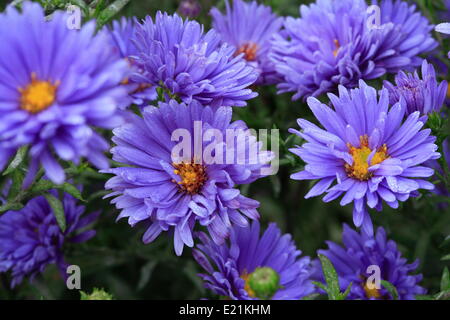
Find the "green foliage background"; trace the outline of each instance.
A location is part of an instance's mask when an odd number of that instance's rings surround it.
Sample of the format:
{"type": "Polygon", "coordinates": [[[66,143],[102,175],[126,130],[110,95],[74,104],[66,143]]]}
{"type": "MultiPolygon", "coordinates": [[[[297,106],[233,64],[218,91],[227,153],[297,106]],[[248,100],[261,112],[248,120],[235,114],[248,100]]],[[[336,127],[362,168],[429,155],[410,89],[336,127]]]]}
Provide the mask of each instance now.
{"type": "MultiPolygon", "coordinates": [[[[71,264],[80,265],[82,272],[82,291],[91,292],[94,287],[103,288],[117,299],[185,299],[214,298],[203,286],[196,274],[202,271],[192,258],[190,249],[186,247],[182,257],[178,257],[174,254],[171,235],[164,235],[149,245],[144,245],[140,239],[145,229],[138,226],[134,228],[129,227],[126,220],[116,222],[117,210],[106,200],[102,200],[104,184],[108,176],[99,174],[88,168],[88,163],[76,168],[67,166],[69,174],[76,184],[84,184],[82,196],[86,201],[87,212],[101,210],[102,214],[95,226],[98,235],[89,242],[66,247],[66,260],[71,264]]],[[[247,108],[235,108],[235,118],[245,120],[250,128],[279,128],[281,133],[280,156],[282,165],[277,175],[263,179],[242,188],[243,194],[261,201],[260,210],[262,225],[275,220],[283,231],[292,234],[298,246],[304,254],[316,258],[316,249],[325,248],[326,239],[341,243],[342,222],[353,225],[351,206],[341,207],[337,201],[325,204],[319,198],[303,199],[313,183],[294,181],[289,178],[290,174],[300,170],[303,164],[286,150],[302,141],[291,137],[287,130],[297,126],[296,119],[300,117],[316,122],[304,102],[291,100],[291,94],[277,95],[275,87],[256,88],[260,96],[250,102],[247,108]]],[[[432,294],[439,292],[444,267],[450,263],[450,210],[438,203],[449,202],[447,197],[439,197],[429,193],[423,193],[420,198],[410,200],[395,211],[385,206],[383,212],[372,212],[375,226],[384,226],[390,238],[396,241],[404,256],[411,262],[417,258],[421,260],[419,271],[425,276],[422,284],[432,294]]],[[[31,284],[26,281],[13,290],[9,289],[8,275],[0,274],[0,299],[80,299],[78,290],[68,291],[55,266],[51,266],[31,284]]],[[[124,16],[143,18],[146,14],[153,16],[157,10],[175,12],[179,4],[178,0],[142,0],[118,1],[126,5],[118,12],[107,11],[112,1],[86,1],[87,19],[98,17],[100,24],[124,16]],[[89,5],[96,10],[88,11],[89,5]]],[[[270,6],[280,15],[298,16],[298,5],[313,1],[285,0],[261,1],[270,6]]],[[[416,1],[421,11],[435,23],[440,22],[438,11],[443,8],[442,2],[434,1],[416,1]]],[[[197,20],[210,27],[209,9],[213,6],[224,8],[224,1],[201,0],[202,11],[197,20]]],[[[80,1],[40,0],[50,14],[55,8],[63,8],[68,3],[80,3],[80,1]]],[[[439,56],[448,64],[445,54],[449,49],[448,41],[435,33],[436,38],[441,42],[439,56]]],[[[449,132],[447,120],[443,127],[436,129],[441,134],[449,132]]],[[[371,82],[374,87],[381,88],[381,81],[387,77],[371,82]]],[[[435,182],[440,183],[447,178],[434,177],[435,182]]],[[[4,9],[6,2],[0,2],[0,10],[4,9]]],[[[449,80],[449,75],[441,75],[449,80]]]]}

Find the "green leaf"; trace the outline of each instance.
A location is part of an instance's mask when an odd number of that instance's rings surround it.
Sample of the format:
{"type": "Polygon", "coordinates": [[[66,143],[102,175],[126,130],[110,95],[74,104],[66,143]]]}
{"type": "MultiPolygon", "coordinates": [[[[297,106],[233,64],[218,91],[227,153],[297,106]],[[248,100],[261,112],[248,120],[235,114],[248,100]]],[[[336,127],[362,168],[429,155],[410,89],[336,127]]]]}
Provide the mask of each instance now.
{"type": "Polygon", "coordinates": [[[68,3],[75,5],[79,7],[83,10],[83,14],[87,15],[89,12],[89,8],[83,0],[69,0],[68,3]]]}
{"type": "Polygon", "coordinates": [[[48,180],[39,180],[34,184],[30,190],[30,192],[36,194],[40,194],[51,189],[55,187],[54,183],[48,180]]]}
{"type": "Polygon", "coordinates": [[[9,202],[2,206],[0,206],[0,213],[4,213],[4,212],[12,210],[12,211],[16,211],[20,210],[24,207],[21,203],[13,202],[9,202]]]}
{"type": "Polygon", "coordinates": [[[20,170],[14,170],[12,174],[12,183],[9,190],[8,195],[7,197],[8,201],[14,201],[18,195],[21,191],[23,183],[24,177],[24,173],[20,170]]]}
{"type": "Polygon", "coordinates": [[[109,293],[107,292],[103,289],[94,288],[92,293],[90,294],[85,293],[85,292],[80,290],[80,300],[113,300],[113,296],[109,293]]]}
{"type": "Polygon", "coordinates": [[[392,296],[393,300],[398,300],[398,293],[396,287],[389,282],[385,280],[381,280],[380,282],[386,289],[390,294],[392,296]]]}
{"type": "Polygon", "coordinates": [[[85,201],[83,198],[79,189],[73,185],[68,183],[63,183],[63,184],[56,187],[59,189],[60,189],[69,194],[75,198],[81,201],[85,201]]]}
{"type": "Polygon", "coordinates": [[[326,285],[323,284],[323,283],[315,281],[312,281],[313,284],[321,289],[325,291],[327,291],[327,289],[326,285]]]}
{"type": "Polygon", "coordinates": [[[28,146],[27,145],[20,148],[19,148],[16,154],[4,172],[3,171],[3,176],[5,176],[11,173],[17,169],[23,163],[26,158],[28,150],[28,146]]]}
{"type": "Polygon", "coordinates": [[[145,264],[141,269],[140,274],[140,278],[138,284],[137,289],[140,290],[144,289],[147,284],[148,283],[155,268],[157,264],[157,261],[152,260],[145,264]]]}
{"type": "Polygon", "coordinates": [[[98,27],[101,27],[114,17],[117,13],[123,9],[125,5],[127,5],[130,0],[116,0],[110,5],[102,11],[101,12],[98,16],[98,27]]]}
{"type": "Polygon", "coordinates": [[[341,294],[342,300],[345,300],[349,294],[352,286],[353,284],[353,282],[351,282],[346,289],[345,292],[341,294]]]}
{"type": "Polygon", "coordinates": [[[309,295],[308,295],[302,298],[301,300],[315,300],[320,297],[320,294],[314,293],[309,295]]]}
{"type": "Polygon", "coordinates": [[[441,280],[440,289],[442,291],[450,290],[450,275],[449,271],[447,267],[445,267],[443,272],[441,280]]]}
{"type": "Polygon", "coordinates": [[[336,270],[335,270],[333,265],[329,259],[325,256],[323,255],[319,255],[319,258],[321,262],[322,266],[323,273],[327,284],[327,293],[328,293],[331,300],[341,300],[342,298],[340,290],[338,276],[336,270]]]}
{"type": "Polygon", "coordinates": [[[427,295],[417,295],[415,296],[416,300],[434,300],[433,296],[427,295]]]}
{"type": "Polygon", "coordinates": [[[81,201],[85,201],[82,196],[81,193],[78,188],[73,185],[66,182],[67,183],[59,184],[55,184],[52,182],[48,180],[41,180],[36,183],[33,186],[30,191],[35,194],[40,194],[47,191],[52,189],[61,190],[69,194],[75,198],[81,201]]]}
{"type": "MultiPolygon", "coordinates": [[[[448,235],[444,240],[439,247],[441,248],[446,246],[446,245],[450,244],[450,235],[448,235]]],[[[449,200],[446,196],[445,198],[450,201],[450,198],[449,200]]]]}
{"type": "Polygon", "coordinates": [[[56,220],[62,232],[65,232],[66,226],[66,222],[63,205],[61,201],[59,199],[52,195],[47,193],[48,194],[44,194],[44,196],[47,200],[50,206],[53,210],[56,220]]]}
{"type": "Polygon", "coordinates": [[[448,254],[444,256],[440,259],[443,261],[445,261],[450,260],[450,254],[448,254]]]}
{"type": "Polygon", "coordinates": [[[443,291],[439,293],[435,296],[435,300],[450,300],[450,290],[446,290],[444,291],[443,291]]]}

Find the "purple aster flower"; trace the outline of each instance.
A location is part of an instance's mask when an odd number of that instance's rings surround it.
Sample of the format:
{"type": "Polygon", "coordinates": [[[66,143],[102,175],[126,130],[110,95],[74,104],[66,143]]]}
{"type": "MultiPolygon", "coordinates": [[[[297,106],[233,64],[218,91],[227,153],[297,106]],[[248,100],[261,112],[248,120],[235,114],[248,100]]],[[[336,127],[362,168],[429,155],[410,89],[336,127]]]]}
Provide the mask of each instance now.
{"type": "MultiPolygon", "coordinates": [[[[38,274],[43,272],[48,264],[56,264],[60,270],[62,276],[65,277],[68,264],[64,261],[63,248],[67,242],[76,243],[87,241],[95,235],[95,230],[85,230],[98,216],[98,212],[82,217],[85,207],[77,205],[76,199],[64,193],[63,204],[66,221],[66,230],[62,232],[56,221],[53,210],[43,196],[36,197],[29,201],[24,208],[18,211],[8,211],[0,216],[0,272],[12,272],[12,279],[11,286],[14,287],[22,282],[24,277],[30,276],[30,281],[38,274]]],[[[51,192],[56,196],[57,192],[51,192]]]]}
{"type": "Polygon", "coordinates": [[[149,16],[137,28],[136,44],[139,54],[138,62],[144,67],[146,75],[142,77],[141,81],[163,88],[169,97],[176,96],[188,104],[193,98],[205,105],[218,106],[246,106],[246,101],[258,95],[248,88],[258,77],[257,71],[246,63],[242,56],[234,57],[234,48],[225,44],[220,45],[220,37],[212,30],[205,34],[203,32],[203,26],[194,21],[184,20],[177,15],[158,12],[154,21],[149,16]]]}
{"type": "Polygon", "coordinates": [[[318,0],[313,5],[300,7],[301,18],[297,19],[290,17],[285,20],[284,29],[273,37],[271,58],[274,62],[278,73],[285,78],[278,86],[279,92],[295,92],[293,99],[310,96],[315,96],[335,90],[337,86],[355,87],[360,79],[375,79],[386,73],[397,73],[399,70],[419,66],[422,60],[417,55],[435,48],[438,44],[431,36],[432,27],[425,18],[415,11],[415,6],[401,1],[383,0],[380,5],[380,10],[372,12],[363,0],[318,0]],[[379,13],[379,24],[375,17],[379,13]]]}
{"type": "MultiPolygon", "coordinates": [[[[392,240],[387,240],[385,230],[381,227],[378,228],[375,236],[370,236],[363,232],[359,233],[351,229],[348,225],[344,224],[344,228],[342,236],[344,247],[330,241],[327,242],[329,250],[319,250],[318,253],[328,257],[337,271],[341,290],[345,290],[351,282],[353,284],[347,299],[354,300],[370,300],[393,299],[388,291],[381,285],[377,288],[371,278],[374,273],[375,268],[379,268],[380,280],[384,280],[389,282],[396,287],[400,300],[415,300],[415,296],[425,294],[426,290],[418,284],[422,279],[422,274],[413,274],[419,265],[419,260],[409,265],[398,249],[396,243],[392,240]]],[[[322,280],[323,276],[320,269],[320,274],[318,278],[322,280]]]]}
{"type": "Polygon", "coordinates": [[[400,101],[401,97],[406,101],[407,115],[417,111],[422,115],[426,115],[433,112],[439,112],[443,105],[445,100],[448,86],[446,81],[438,83],[433,65],[424,60],[422,66],[422,75],[420,78],[416,70],[413,74],[404,73],[402,70],[396,75],[395,82],[396,86],[387,81],[384,81],[384,87],[388,88],[390,103],[392,105],[400,101]]]}
{"type": "Polygon", "coordinates": [[[391,208],[397,208],[400,201],[405,201],[411,196],[417,195],[417,189],[433,190],[434,185],[423,179],[432,176],[435,171],[422,165],[426,160],[439,158],[438,148],[433,142],[437,139],[430,135],[431,129],[422,129],[425,121],[417,111],[409,114],[403,122],[406,111],[406,104],[403,100],[390,107],[388,89],[382,89],[379,98],[375,89],[368,86],[361,80],[359,88],[349,90],[339,85],[339,97],[328,93],[333,109],[312,97],[308,98],[308,105],[323,128],[303,119],[297,119],[302,131],[289,130],[307,141],[302,145],[290,150],[306,163],[303,171],[294,174],[290,177],[297,180],[319,180],[304,198],[326,194],[323,200],[328,202],[342,196],[341,206],[354,202],[353,221],[357,227],[361,226],[369,235],[373,233],[373,227],[366,205],[381,211],[383,199],[391,208]]]}
{"type": "Polygon", "coordinates": [[[216,243],[220,244],[228,237],[230,226],[234,224],[245,227],[248,223],[245,217],[256,220],[259,216],[256,208],[260,205],[257,201],[244,197],[236,186],[242,184],[248,184],[269,173],[264,173],[268,162],[273,156],[271,152],[261,150],[261,145],[254,136],[244,136],[238,132],[248,132],[245,123],[241,121],[231,122],[232,112],[231,107],[222,107],[214,111],[209,107],[204,107],[196,101],[192,101],[190,105],[178,104],[174,99],[167,103],[160,103],[158,107],[149,107],[144,109],[143,118],[136,116],[127,124],[115,130],[113,140],[117,146],[112,149],[113,159],[128,166],[105,171],[116,175],[106,183],[106,188],[114,191],[111,195],[117,197],[112,201],[121,212],[119,218],[128,217],[129,224],[133,226],[140,221],[148,221],[150,226],[142,238],[145,243],[151,242],[163,231],[174,231],[174,244],[177,255],[181,255],[184,245],[193,246],[192,230],[197,223],[206,227],[216,243]],[[183,152],[176,152],[180,132],[190,136],[185,138],[188,143],[183,152]],[[207,159],[208,151],[214,154],[217,159],[207,159]],[[230,133],[237,133],[236,137],[230,137],[230,133]],[[206,137],[214,131],[213,137],[206,137]],[[246,143],[241,144],[238,139],[246,143]]]}
{"type": "Polygon", "coordinates": [[[197,17],[200,13],[201,11],[201,7],[200,3],[196,0],[182,0],[179,5],[178,10],[179,13],[184,16],[189,18],[193,18],[197,17]]]}
{"type": "Polygon", "coordinates": [[[149,102],[157,99],[156,87],[150,84],[142,83],[136,83],[134,73],[143,74],[143,68],[135,59],[138,54],[137,49],[133,41],[135,37],[137,23],[135,19],[128,19],[124,17],[119,21],[114,21],[110,31],[113,45],[116,49],[121,57],[125,59],[132,69],[132,73],[122,81],[122,84],[126,86],[129,96],[124,100],[123,107],[128,107],[131,103],[142,106],[148,104],[149,102]]]}
{"type": "Polygon", "coordinates": [[[126,95],[126,91],[119,85],[129,72],[126,62],[114,53],[106,33],[101,32],[94,36],[95,22],[88,23],[79,30],[72,30],[67,27],[67,16],[62,12],[55,12],[49,22],[45,20],[43,9],[36,3],[25,2],[22,13],[11,7],[0,15],[0,38],[2,43],[0,50],[0,165],[2,168],[18,147],[30,144],[30,163],[28,181],[42,164],[48,178],[57,183],[62,183],[65,179],[64,171],[53,155],[55,154],[61,159],[77,163],[84,156],[94,165],[100,168],[108,168],[108,161],[103,152],[108,149],[108,143],[92,127],[111,128],[117,126],[121,119],[117,114],[117,104],[126,95]]]}
{"type": "Polygon", "coordinates": [[[257,81],[258,84],[272,84],[277,82],[279,78],[275,70],[273,62],[269,58],[269,54],[271,47],[270,41],[274,34],[280,30],[283,23],[283,19],[272,12],[271,8],[263,5],[258,5],[256,1],[249,3],[239,0],[234,0],[232,9],[228,1],[225,2],[226,6],[226,14],[222,15],[216,7],[210,11],[213,18],[213,27],[220,35],[223,41],[231,45],[235,48],[235,56],[242,53],[245,59],[259,71],[260,75],[257,81]]]}
{"type": "Polygon", "coordinates": [[[294,242],[289,234],[282,235],[275,223],[271,223],[260,238],[260,223],[256,221],[244,228],[234,227],[231,232],[229,243],[218,245],[203,233],[198,234],[203,244],[198,244],[193,253],[195,259],[205,270],[208,274],[199,274],[205,282],[205,287],[222,296],[237,300],[267,299],[278,300],[298,300],[314,292],[314,287],[309,278],[312,273],[310,257],[300,257],[301,251],[297,249],[294,242]]]}

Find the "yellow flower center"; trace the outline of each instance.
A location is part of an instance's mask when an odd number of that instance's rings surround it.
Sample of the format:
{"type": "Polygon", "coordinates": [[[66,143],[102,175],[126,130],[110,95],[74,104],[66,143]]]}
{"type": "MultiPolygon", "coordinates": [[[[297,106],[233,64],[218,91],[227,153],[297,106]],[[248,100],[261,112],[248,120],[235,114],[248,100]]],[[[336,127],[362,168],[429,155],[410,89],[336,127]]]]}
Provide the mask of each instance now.
{"type": "Polygon", "coordinates": [[[336,39],[334,39],[335,50],[333,52],[333,56],[336,57],[340,48],[340,44],[338,40],[336,39]]]}
{"type": "Polygon", "coordinates": [[[248,61],[255,61],[256,59],[256,55],[258,48],[257,44],[250,42],[251,43],[246,43],[241,46],[236,52],[235,54],[236,56],[242,53],[244,53],[244,58],[248,61]]]}
{"type": "Polygon", "coordinates": [[[32,73],[31,78],[31,83],[24,88],[20,88],[18,89],[21,95],[20,98],[20,107],[25,110],[31,113],[37,113],[42,111],[46,109],[53,104],[56,98],[56,91],[59,84],[57,81],[53,84],[49,81],[42,81],[37,79],[35,73],[32,73]]]}
{"type": "Polygon", "coordinates": [[[249,296],[250,297],[255,298],[256,296],[255,292],[252,289],[249,284],[249,279],[250,275],[245,271],[241,276],[241,277],[245,282],[244,290],[246,291],[249,296]]]}
{"type": "Polygon", "coordinates": [[[363,288],[365,292],[367,298],[371,298],[380,299],[382,296],[380,292],[377,288],[373,287],[374,288],[369,288],[368,284],[365,281],[363,287],[363,288]]]}
{"type": "MultiPolygon", "coordinates": [[[[364,181],[368,180],[373,174],[368,170],[369,167],[368,158],[372,151],[368,146],[368,139],[367,135],[360,137],[360,147],[358,148],[348,144],[349,152],[352,156],[353,160],[353,165],[345,164],[345,169],[348,176],[359,180],[364,181]]],[[[389,157],[387,151],[387,147],[385,144],[377,150],[373,156],[370,162],[370,166],[378,164],[382,162],[389,157]]]]}
{"type": "Polygon", "coordinates": [[[180,187],[181,190],[191,195],[199,193],[202,187],[207,180],[207,176],[205,168],[202,164],[197,164],[192,161],[191,162],[173,163],[173,167],[175,168],[174,173],[181,177],[181,181],[176,182],[180,187]]]}

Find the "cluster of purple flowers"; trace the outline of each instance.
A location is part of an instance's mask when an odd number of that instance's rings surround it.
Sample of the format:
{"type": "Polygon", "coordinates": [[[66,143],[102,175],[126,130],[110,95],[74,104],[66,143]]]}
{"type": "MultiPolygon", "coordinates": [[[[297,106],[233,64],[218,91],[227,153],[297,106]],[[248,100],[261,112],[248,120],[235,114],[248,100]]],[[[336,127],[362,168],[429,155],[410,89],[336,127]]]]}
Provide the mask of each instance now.
{"type": "Polygon", "coordinates": [[[337,86],[356,87],[360,79],[367,80],[378,78],[386,73],[393,73],[419,66],[422,59],[417,55],[430,51],[436,47],[437,43],[431,36],[432,27],[426,18],[417,13],[414,6],[398,0],[381,0],[380,4],[375,3],[369,8],[364,0],[319,0],[309,6],[304,5],[300,7],[301,18],[287,18],[282,32],[276,35],[273,44],[272,60],[274,60],[277,72],[285,78],[278,84],[279,92],[295,92],[293,99],[315,96],[335,90],[337,86]]]}
{"type": "MultiPolygon", "coordinates": [[[[392,299],[386,289],[367,289],[365,272],[369,265],[377,264],[381,269],[381,277],[395,286],[401,299],[411,299],[426,291],[418,285],[421,275],[412,275],[419,263],[408,264],[381,226],[375,234],[369,209],[382,210],[383,203],[392,208],[434,186],[428,180],[435,172],[426,162],[440,158],[435,138],[425,126],[428,114],[441,110],[447,91],[447,81],[438,82],[433,66],[419,56],[435,48],[438,44],[431,36],[432,26],[413,6],[398,0],[383,0],[375,3],[380,24],[369,25],[372,9],[362,0],[321,0],[300,8],[300,18],[279,18],[269,7],[252,2],[234,0],[232,6],[227,0],[225,13],[212,8],[213,28],[206,32],[199,22],[161,12],[140,21],[125,18],[95,33],[95,22],[88,22],[79,31],[66,28],[66,14],[56,11],[48,22],[40,5],[24,2],[22,12],[10,7],[0,17],[0,169],[4,168],[20,147],[29,146],[28,169],[25,185],[30,184],[41,165],[48,180],[60,184],[66,181],[64,166],[68,161],[78,164],[84,157],[103,173],[112,175],[105,185],[114,204],[131,226],[143,224],[146,228],[142,241],[149,244],[163,233],[172,233],[176,255],[181,255],[185,246],[194,247],[193,256],[206,273],[199,276],[213,293],[235,299],[301,299],[317,292],[311,280],[324,280],[319,265],[308,257],[303,257],[289,234],[283,235],[275,224],[270,224],[261,237],[257,201],[243,195],[239,187],[269,175],[268,167],[275,154],[265,150],[243,121],[232,121],[234,107],[242,107],[255,96],[254,85],[277,85],[279,92],[295,92],[293,99],[304,98],[320,126],[305,119],[298,119],[299,130],[291,129],[304,143],[290,150],[304,161],[304,168],[290,177],[295,180],[317,180],[305,198],[323,195],[325,203],[339,198],[342,206],[353,203],[353,220],[360,233],[345,225],[343,233],[344,249],[330,241],[328,250],[318,250],[335,265],[343,290],[353,281],[349,299],[392,299]],[[380,92],[363,81],[381,77],[387,73],[396,73],[395,84],[385,81],[380,92]],[[112,129],[114,146],[111,150],[115,168],[103,153],[111,147],[98,129],[112,129]],[[201,148],[210,151],[213,159],[238,149],[230,161],[207,162],[201,148]],[[236,148],[239,137],[223,140],[229,131],[244,133],[245,149],[236,148]],[[180,155],[176,151],[184,135],[191,140],[180,155]],[[326,93],[331,103],[323,103],[314,97],[326,93]],[[213,129],[215,134],[206,139],[203,134],[213,129]],[[135,114],[129,109],[133,104],[140,107],[135,114]],[[413,69],[422,65],[421,76],[413,69]]],[[[46,198],[42,196],[31,199],[23,209],[0,214],[0,272],[12,271],[12,286],[18,285],[25,276],[35,276],[53,262],[65,275],[64,243],[87,241],[96,231],[83,229],[96,219],[97,214],[81,217],[85,209],[66,193],[63,198],[67,228],[62,231],[46,198]]],[[[184,1],[179,10],[187,16],[198,15],[194,1],[184,1]]],[[[449,33],[448,25],[441,25],[437,30],[449,33]]]]}
{"type": "MultiPolygon", "coordinates": [[[[11,287],[19,285],[25,276],[30,276],[31,280],[38,274],[43,272],[49,264],[56,264],[62,276],[67,277],[66,269],[68,265],[65,261],[62,248],[69,243],[79,243],[84,242],[95,236],[95,231],[85,229],[95,221],[99,213],[93,213],[82,217],[85,208],[76,204],[76,199],[66,193],[62,201],[66,219],[66,227],[63,232],[58,225],[53,210],[45,197],[41,196],[31,199],[24,208],[18,211],[8,211],[0,216],[0,272],[11,271],[12,275],[11,287]]],[[[51,195],[57,195],[57,191],[51,191],[51,195]]]]}

